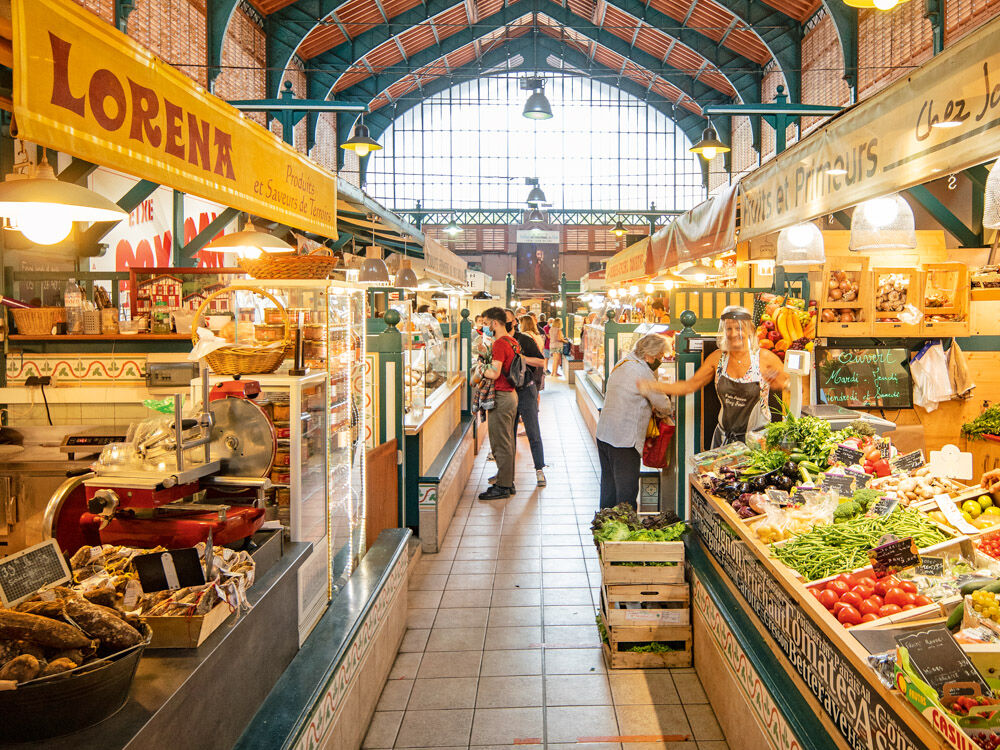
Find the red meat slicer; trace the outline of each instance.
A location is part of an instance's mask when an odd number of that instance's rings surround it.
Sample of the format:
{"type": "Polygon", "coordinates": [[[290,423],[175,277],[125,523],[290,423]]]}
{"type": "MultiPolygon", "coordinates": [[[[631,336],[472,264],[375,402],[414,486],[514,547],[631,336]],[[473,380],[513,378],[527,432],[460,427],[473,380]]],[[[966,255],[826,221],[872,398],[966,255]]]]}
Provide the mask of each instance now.
{"type": "Polygon", "coordinates": [[[251,400],[261,391],[256,381],[229,381],[215,386],[210,396],[207,370],[202,369],[202,409],[196,418],[182,418],[182,397],[175,394],[173,423],[151,429],[148,424],[132,425],[129,442],[107,446],[90,473],[68,479],[51,497],[44,515],[44,536],[56,538],[64,552],[72,554],[83,545],[117,544],[142,548],[161,546],[171,549],[190,547],[211,538],[214,544],[233,544],[250,538],[264,522],[263,493],[272,486],[269,477],[276,446],[274,426],[265,412],[251,400]]]}

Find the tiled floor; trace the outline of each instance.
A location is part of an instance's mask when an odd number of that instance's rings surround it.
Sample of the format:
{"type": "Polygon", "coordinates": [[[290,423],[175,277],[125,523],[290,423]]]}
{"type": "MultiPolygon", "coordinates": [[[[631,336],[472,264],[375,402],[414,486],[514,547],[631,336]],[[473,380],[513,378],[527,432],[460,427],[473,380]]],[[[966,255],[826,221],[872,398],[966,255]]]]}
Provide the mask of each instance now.
{"type": "Polygon", "coordinates": [[[548,486],[537,489],[526,439],[519,438],[515,498],[485,503],[475,498],[495,471],[485,446],[477,458],[469,485],[440,553],[423,556],[410,580],[408,629],[365,741],[365,748],[520,748],[580,748],[584,750],[729,750],[696,674],[690,669],[650,672],[605,670],[594,620],[601,576],[589,527],[598,502],[599,467],[595,448],[578,411],[572,389],[552,379],[542,395],[541,422],[546,451],[548,486]]]}

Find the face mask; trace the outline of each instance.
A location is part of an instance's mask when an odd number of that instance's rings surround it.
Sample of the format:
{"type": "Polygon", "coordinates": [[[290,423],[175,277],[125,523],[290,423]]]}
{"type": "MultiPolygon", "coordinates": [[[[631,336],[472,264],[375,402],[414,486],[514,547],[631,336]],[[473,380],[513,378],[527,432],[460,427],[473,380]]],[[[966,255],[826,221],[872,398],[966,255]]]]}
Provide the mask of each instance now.
{"type": "Polygon", "coordinates": [[[508,321],[505,324],[506,331],[509,333],[512,333],[514,329],[514,323],[508,321]]]}
{"type": "Polygon", "coordinates": [[[484,327],[482,331],[482,334],[484,338],[490,338],[494,335],[493,334],[492,330],[488,327],[484,327]]]}
{"type": "Polygon", "coordinates": [[[662,360],[658,358],[648,363],[651,370],[655,372],[662,364],[662,360]]]}

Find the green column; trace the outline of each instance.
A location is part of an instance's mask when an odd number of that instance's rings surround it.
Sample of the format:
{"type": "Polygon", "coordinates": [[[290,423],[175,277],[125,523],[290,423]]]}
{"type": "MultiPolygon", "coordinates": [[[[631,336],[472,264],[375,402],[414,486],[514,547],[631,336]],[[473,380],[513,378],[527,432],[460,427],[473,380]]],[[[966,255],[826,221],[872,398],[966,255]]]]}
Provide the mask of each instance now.
{"type": "MultiPolygon", "coordinates": [[[[673,464],[676,468],[676,512],[682,518],[686,518],[688,510],[687,497],[687,445],[693,445],[696,449],[700,442],[701,395],[700,391],[690,395],[675,398],[676,410],[675,418],[676,424],[675,439],[673,443],[674,459],[673,464]]],[[[697,336],[694,327],[698,319],[693,311],[687,309],[678,317],[683,327],[675,336],[676,381],[686,380],[686,369],[693,364],[692,374],[701,365],[702,357],[701,351],[690,351],[690,339],[697,336]]]]}

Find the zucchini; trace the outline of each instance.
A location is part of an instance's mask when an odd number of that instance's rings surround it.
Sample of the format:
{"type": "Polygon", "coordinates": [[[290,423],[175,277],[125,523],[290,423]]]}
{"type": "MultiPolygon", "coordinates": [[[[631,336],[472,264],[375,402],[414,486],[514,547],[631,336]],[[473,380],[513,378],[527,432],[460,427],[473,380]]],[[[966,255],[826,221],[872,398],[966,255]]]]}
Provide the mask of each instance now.
{"type": "Polygon", "coordinates": [[[822,473],[822,469],[815,463],[806,459],[805,461],[799,462],[799,467],[804,467],[811,473],[822,473]]]}
{"type": "Polygon", "coordinates": [[[996,593],[1000,593],[1000,580],[984,585],[981,590],[987,592],[996,593]]]}
{"type": "Polygon", "coordinates": [[[957,604],[950,613],[946,623],[946,627],[952,630],[958,627],[962,623],[964,612],[964,601],[957,604]]]}
{"type": "Polygon", "coordinates": [[[797,464],[808,460],[808,455],[801,453],[792,453],[787,459],[797,464]]]}
{"type": "Polygon", "coordinates": [[[813,479],[804,465],[800,463],[798,469],[800,476],[804,482],[808,483],[812,483],[813,479]]]}
{"type": "Polygon", "coordinates": [[[976,578],[968,581],[960,587],[960,591],[963,597],[968,595],[975,591],[983,588],[991,584],[1000,584],[1000,582],[996,579],[982,577],[984,578],[976,578]]]}

